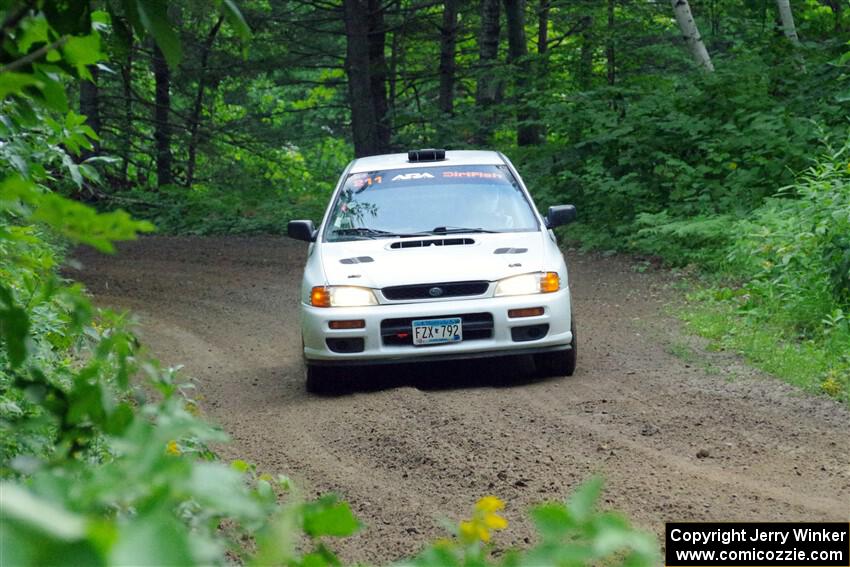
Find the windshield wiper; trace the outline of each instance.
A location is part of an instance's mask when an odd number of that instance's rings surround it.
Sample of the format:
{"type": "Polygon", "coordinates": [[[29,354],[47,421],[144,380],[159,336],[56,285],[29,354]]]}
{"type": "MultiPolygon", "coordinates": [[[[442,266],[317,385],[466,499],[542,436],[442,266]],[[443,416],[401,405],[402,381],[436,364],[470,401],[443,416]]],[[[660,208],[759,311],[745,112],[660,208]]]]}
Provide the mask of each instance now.
{"type": "Polygon", "coordinates": [[[480,228],[459,227],[453,226],[438,226],[428,232],[431,234],[447,234],[470,233],[498,233],[502,231],[491,230],[480,228]]]}
{"type": "Polygon", "coordinates": [[[429,231],[414,232],[408,233],[399,233],[366,227],[353,227],[336,229],[331,232],[335,235],[344,235],[372,239],[384,237],[389,238],[406,238],[418,236],[426,236],[467,233],[498,233],[499,231],[477,228],[446,226],[439,226],[429,231]]]}
{"type": "Polygon", "coordinates": [[[404,234],[400,234],[388,231],[366,227],[352,227],[350,228],[346,228],[336,229],[331,232],[336,235],[349,235],[360,236],[368,238],[389,237],[397,237],[408,236],[404,234]]]}

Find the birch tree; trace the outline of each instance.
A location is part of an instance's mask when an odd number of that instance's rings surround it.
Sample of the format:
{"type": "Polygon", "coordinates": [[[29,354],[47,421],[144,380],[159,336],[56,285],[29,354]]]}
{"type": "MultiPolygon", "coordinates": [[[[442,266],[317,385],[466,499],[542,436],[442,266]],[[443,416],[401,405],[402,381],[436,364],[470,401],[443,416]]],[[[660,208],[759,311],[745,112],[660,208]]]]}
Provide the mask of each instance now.
{"type": "Polygon", "coordinates": [[[683,37],[689,48],[694,59],[698,65],[709,71],[713,71],[714,69],[710,56],[703,42],[689,5],[688,0],[672,0],[672,4],[677,22],[681,31],[683,37]]]}
{"type": "Polygon", "coordinates": [[[784,33],[787,38],[795,45],[799,45],[799,40],[796,29],[790,4],[790,0],[777,0],[777,5],[784,33]]]}

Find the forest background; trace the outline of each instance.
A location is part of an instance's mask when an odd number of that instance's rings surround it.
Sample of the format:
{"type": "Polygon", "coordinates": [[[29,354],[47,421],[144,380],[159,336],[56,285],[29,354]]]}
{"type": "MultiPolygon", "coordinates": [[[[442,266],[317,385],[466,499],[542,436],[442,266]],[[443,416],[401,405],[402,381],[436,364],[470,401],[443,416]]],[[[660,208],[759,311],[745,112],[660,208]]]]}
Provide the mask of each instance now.
{"type": "MultiPolygon", "coordinates": [[[[765,369],[814,393],[850,401],[850,153],[848,135],[850,15],[843,0],[588,1],[260,0],[211,1],[0,1],[0,149],[2,372],[0,383],[3,520],[4,562],[37,564],[58,557],[96,565],[145,556],[154,562],[207,562],[234,555],[259,562],[332,561],[320,536],[349,534],[358,527],[347,506],[331,498],[276,508],[274,494],[290,487],[286,478],[271,479],[241,461],[229,468],[217,463],[206,444],[222,437],[199,419],[189,386],[140,350],[122,315],[93,309],[82,291],[57,275],[68,245],[84,243],[109,251],[113,242],[155,229],[174,234],[282,233],[289,218],[319,218],[341,170],[353,156],[424,147],[498,149],[514,160],[539,205],[575,203],[582,219],[562,236],[590,250],[632,253],[637,271],[667,265],[692,276],[682,317],[717,348],[737,350],[765,369]],[[316,547],[297,546],[294,525],[316,541],[316,547]]],[[[616,517],[591,512],[598,485],[592,484],[567,505],[544,507],[534,513],[544,539],[532,553],[573,553],[576,536],[587,559],[630,548],[639,563],[653,564],[653,546],[616,517]]],[[[443,565],[449,557],[482,560],[488,533],[499,504],[485,500],[452,544],[436,544],[419,559],[443,565]]]]}

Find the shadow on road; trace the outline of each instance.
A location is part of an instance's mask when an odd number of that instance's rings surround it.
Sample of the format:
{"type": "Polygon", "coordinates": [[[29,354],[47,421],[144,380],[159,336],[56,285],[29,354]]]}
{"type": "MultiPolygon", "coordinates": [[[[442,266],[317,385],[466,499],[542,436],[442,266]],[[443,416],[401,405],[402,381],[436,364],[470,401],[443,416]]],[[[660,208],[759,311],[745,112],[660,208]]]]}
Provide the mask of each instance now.
{"type": "Polygon", "coordinates": [[[402,387],[414,387],[421,390],[444,390],[487,387],[506,388],[547,380],[536,375],[533,360],[528,356],[516,356],[456,361],[419,362],[414,364],[388,364],[352,367],[339,370],[338,385],[325,395],[336,396],[360,392],[378,391],[402,387]]]}

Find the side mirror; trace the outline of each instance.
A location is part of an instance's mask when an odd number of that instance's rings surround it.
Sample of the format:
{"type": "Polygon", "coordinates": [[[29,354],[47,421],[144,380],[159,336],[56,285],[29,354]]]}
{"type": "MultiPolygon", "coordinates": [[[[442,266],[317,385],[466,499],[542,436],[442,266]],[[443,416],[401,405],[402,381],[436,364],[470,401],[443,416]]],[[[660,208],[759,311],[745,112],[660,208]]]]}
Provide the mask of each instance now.
{"type": "Polygon", "coordinates": [[[312,220],[293,220],[288,222],[287,231],[287,235],[291,238],[308,242],[313,242],[316,237],[316,230],[312,220]]]}
{"type": "Polygon", "coordinates": [[[577,212],[574,205],[558,205],[549,208],[545,221],[547,228],[553,228],[570,223],[577,218],[577,212]]]}

